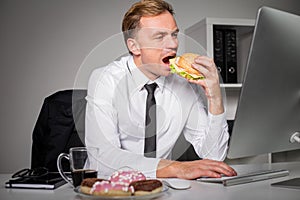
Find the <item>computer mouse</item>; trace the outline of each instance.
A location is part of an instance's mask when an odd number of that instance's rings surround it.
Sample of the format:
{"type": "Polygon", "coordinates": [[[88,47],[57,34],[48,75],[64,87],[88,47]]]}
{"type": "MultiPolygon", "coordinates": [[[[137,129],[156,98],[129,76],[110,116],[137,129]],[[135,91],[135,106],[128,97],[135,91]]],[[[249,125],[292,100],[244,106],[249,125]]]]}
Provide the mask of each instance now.
{"type": "Polygon", "coordinates": [[[166,185],[171,188],[179,190],[182,190],[187,189],[191,187],[191,184],[189,180],[180,179],[174,178],[167,178],[169,179],[164,179],[162,180],[165,184],[166,185]]]}

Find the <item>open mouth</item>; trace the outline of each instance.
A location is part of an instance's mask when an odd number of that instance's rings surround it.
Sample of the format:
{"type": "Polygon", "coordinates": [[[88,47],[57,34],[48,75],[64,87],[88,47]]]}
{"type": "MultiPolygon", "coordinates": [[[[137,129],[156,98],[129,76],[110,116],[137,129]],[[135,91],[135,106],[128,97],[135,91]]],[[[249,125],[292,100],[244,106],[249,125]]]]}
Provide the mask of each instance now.
{"type": "Polygon", "coordinates": [[[169,60],[173,58],[175,58],[175,54],[174,56],[169,56],[165,57],[162,59],[163,63],[167,64],[168,66],[170,64],[169,60]]]}

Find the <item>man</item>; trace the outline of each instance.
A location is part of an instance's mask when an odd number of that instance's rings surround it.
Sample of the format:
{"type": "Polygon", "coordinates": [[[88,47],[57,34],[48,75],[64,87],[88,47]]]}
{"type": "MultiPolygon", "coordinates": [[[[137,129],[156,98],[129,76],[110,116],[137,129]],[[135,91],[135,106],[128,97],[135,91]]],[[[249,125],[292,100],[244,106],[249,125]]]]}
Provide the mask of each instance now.
{"type": "Polygon", "coordinates": [[[177,37],[179,30],[173,15],[174,13],[170,4],[160,0],[144,0],[133,5],[124,16],[122,27],[126,44],[131,55],[114,62],[103,68],[96,69],[91,75],[88,88],[86,119],[86,145],[99,147],[100,151],[99,159],[101,164],[99,168],[99,174],[109,175],[113,171],[123,167],[130,167],[141,171],[150,177],[174,177],[188,179],[194,179],[202,176],[219,177],[223,174],[228,176],[237,175],[233,169],[219,160],[225,159],[227,150],[228,134],[219,82],[218,74],[213,59],[202,56],[196,58],[193,67],[205,76],[205,80],[195,81],[189,81],[170,73],[169,59],[176,56],[178,45],[177,37]],[[147,84],[157,83],[154,95],[156,105],[155,134],[155,158],[144,157],[144,152],[147,146],[145,136],[146,128],[146,115],[147,84]],[[185,138],[192,144],[198,155],[205,159],[196,161],[182,162],[170,160],[171,151],[180,134],[184,134],[185,138]],[[202,93],[206,95],[208,106],[205,105],[202,93]]]}

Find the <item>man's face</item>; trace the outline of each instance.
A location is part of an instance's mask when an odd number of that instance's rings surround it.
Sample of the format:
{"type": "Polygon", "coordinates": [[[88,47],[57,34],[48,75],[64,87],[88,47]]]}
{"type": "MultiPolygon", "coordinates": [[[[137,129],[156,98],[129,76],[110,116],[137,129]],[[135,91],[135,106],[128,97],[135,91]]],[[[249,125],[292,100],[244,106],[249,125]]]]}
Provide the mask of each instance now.
{"type": "Polygon", "coordinates": [[[140,21],[140,29],[137,33],[136,38],[138,44],[139,54],[136,56],[135,54],[135,62],[137,65],[147,77],[153,80],[160,76],[166,76],[170,74],[169,59],[175,56],[177,51],[178,45],[178,40],[177,36],[179,31],[177,25],[173,16],[169,12],[165,12],[157,16],[151,17],[142,17],[140,21]]]}

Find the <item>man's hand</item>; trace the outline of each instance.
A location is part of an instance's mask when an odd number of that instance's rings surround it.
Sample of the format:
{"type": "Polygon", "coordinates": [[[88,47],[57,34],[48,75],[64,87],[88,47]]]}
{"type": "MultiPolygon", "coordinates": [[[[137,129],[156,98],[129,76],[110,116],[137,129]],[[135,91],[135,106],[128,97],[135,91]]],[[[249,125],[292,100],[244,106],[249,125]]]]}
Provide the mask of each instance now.
{"type": "Polygon", "coordinates": [[[220,161],[217,161],[205,159],[201,160],[182,162],[166,160],[161,160],[159,163],[157,171],[157,178],[174,178],[191,179],[195,179],[201,177],[210,177],[217,178],[221,177],[221,173],[227,176],[233,176],[237,175],[236,171],[225,163],[220,161]]]}
{"type": "Polygon", "coordinates": [[[209,102],[209,109],[210,113],[216,115],[221,114],[224,112],[224,108],[222,100],[222,96],[219,82],[219,78],[218,71],[214,62],[213,59],[205,56],[200,56],[195,59],[195,63],[191,66],[196,69],[202,74],[204,75],[205,79],[201,80],[189,80],[189,82],[197,84],[202,86],[203,87],[209,102]]]}

